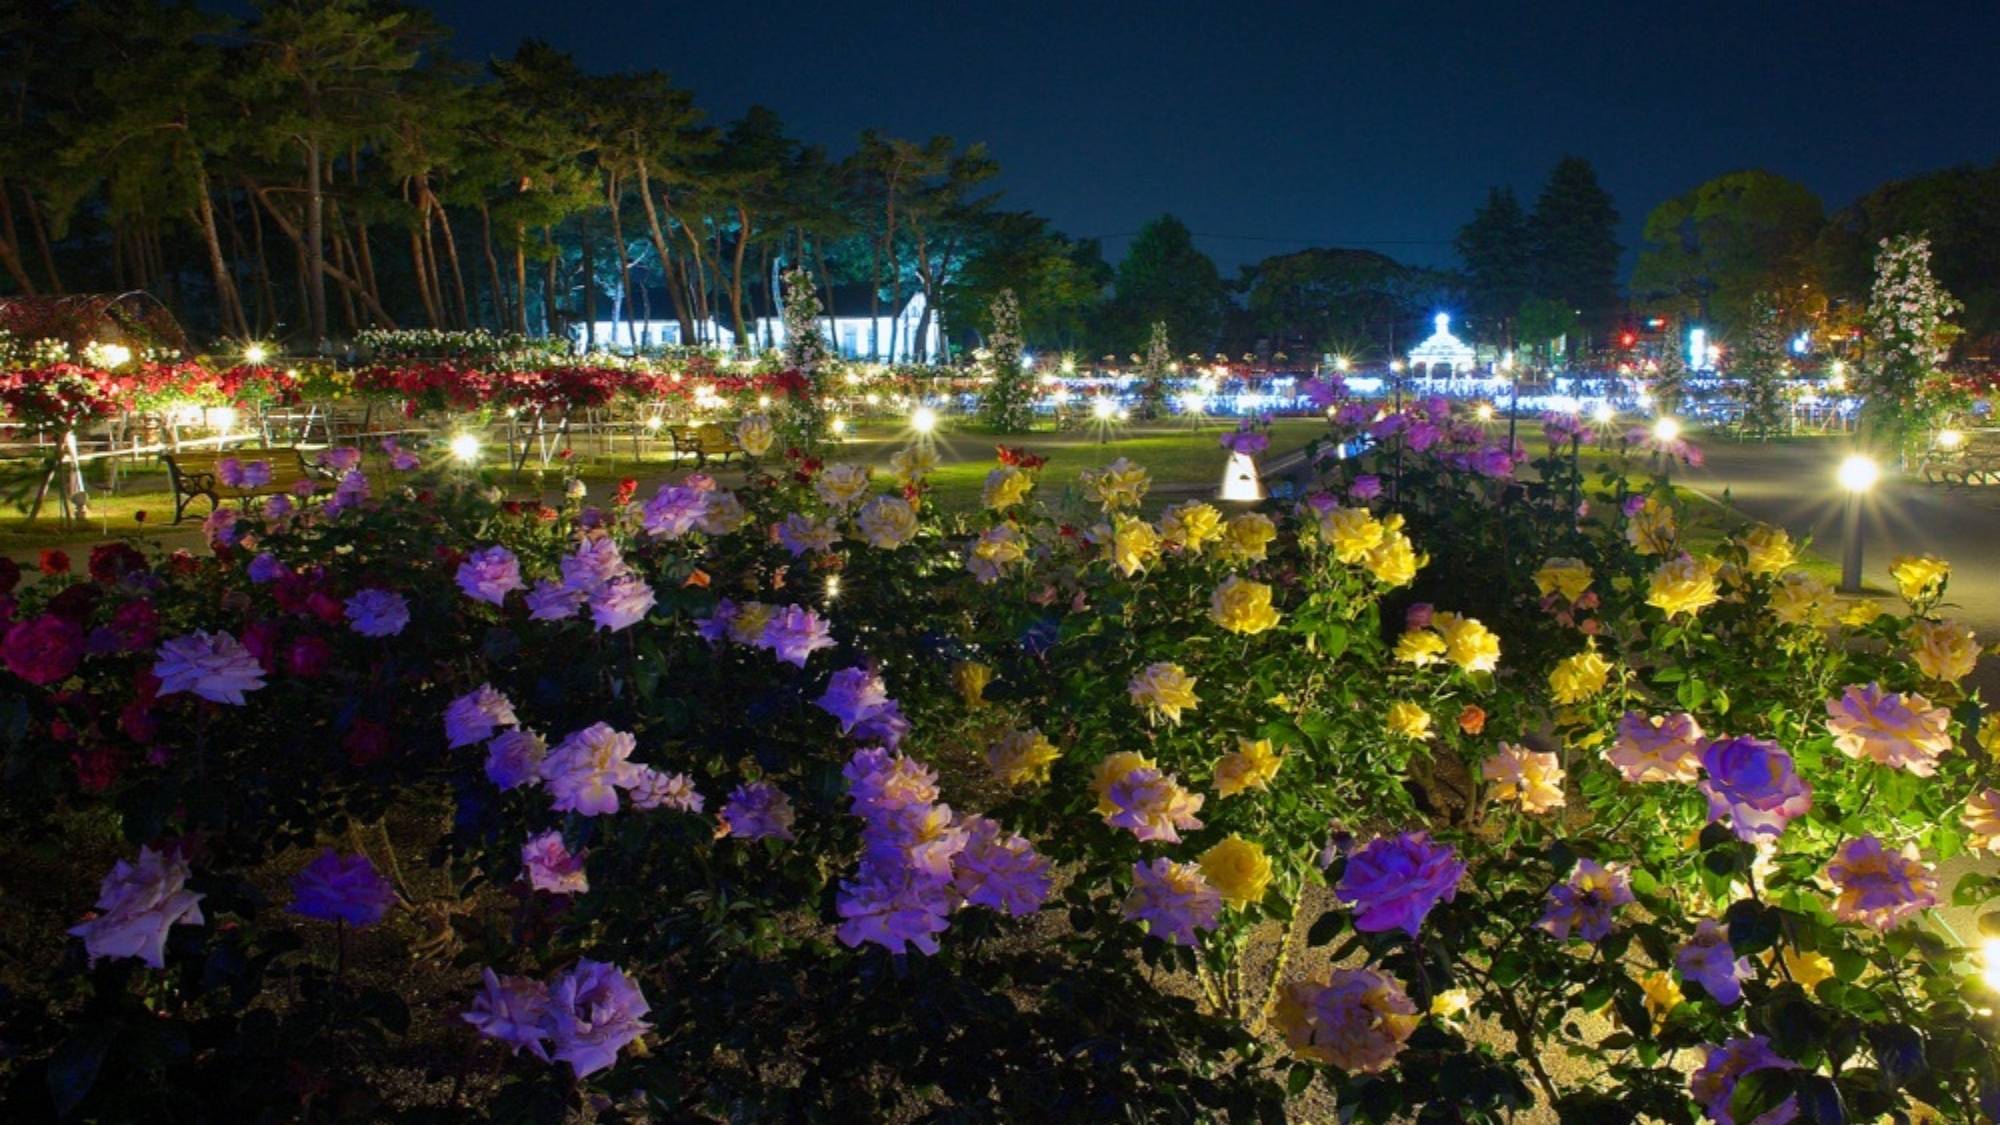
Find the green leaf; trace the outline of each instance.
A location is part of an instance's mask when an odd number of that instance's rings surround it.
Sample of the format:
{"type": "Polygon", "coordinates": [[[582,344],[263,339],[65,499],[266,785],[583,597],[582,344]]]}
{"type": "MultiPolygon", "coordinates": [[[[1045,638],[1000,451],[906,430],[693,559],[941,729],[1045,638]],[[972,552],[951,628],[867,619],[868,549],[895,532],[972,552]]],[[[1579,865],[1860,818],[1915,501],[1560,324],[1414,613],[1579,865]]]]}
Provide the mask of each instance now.
{"type": "Polygon", "coordinates": [[[100,1028],[90,1033],[67,1040],[57,1048],[47,1064],[47,1083],[58,1118],[65,1118],[74,1112],[90,1093],[98,1077],[111,1037],[108,1031],[100,1028]]]}
{"type": "Polygon", "coordinates": [[[1311,1084],[1314,1076],[1314,1071],[1310,1066],[1302,1063],[1295,1063],[1288,1072],[1286,1079],[1286,1089],[1289,1097],[1297,1097],[1304,1093],[1311,1084]]]}
{"type": "Polygon", "coordinates": [[[1345,928],[1347,917],[1346,912],[1338,910],[1327,910],[1310,927],[1307,934],[1307,943],[1310,948],[1331,943],[1345,928]]]}

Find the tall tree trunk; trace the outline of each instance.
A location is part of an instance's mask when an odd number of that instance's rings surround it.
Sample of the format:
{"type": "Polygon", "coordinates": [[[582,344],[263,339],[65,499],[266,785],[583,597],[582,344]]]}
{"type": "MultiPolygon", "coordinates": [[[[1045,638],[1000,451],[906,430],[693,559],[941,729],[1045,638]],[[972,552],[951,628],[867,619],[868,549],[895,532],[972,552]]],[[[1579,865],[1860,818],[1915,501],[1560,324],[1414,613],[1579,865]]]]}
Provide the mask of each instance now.
{"type": "Polygon", "coordinates": [[[261,213],[254,198],[246,194],[246,201],[252,224],[252,232],[255,255],[255,273],[259,290],[259,335],[276,332],[279,314],[274,282],[271,275],[261,213]]]}
{"type": "Polygon", "coordinates": [[[622,330],[628,347],[637,344],[624,322],[629,318],[634,299],[629,251],[623,235],[619,200],[621,193],[618,174],[608,169],[606,174],[608,213],[620,270],[620,294],[614,305],[614,318],[612,328],[613,347],[617,346],[622,330]]]}
{"type": "Polygon", "coordinates": [[[557,249],[549,225],[543,225],[542,232],[545,248],[548,253],[543,272],[544,333],[551,336],[556,334],[563,318],[557,303],[558,259],[557,249]]]}
{"type": "Polygon", "coordinates": [[[35,235],[39,253],[52,293],[62,296],[66,291],[55,262],[47,225],[40,205],[31,191],[23,184],[22,194],[26,204],[30,226],[35,235]]]}
{"type": "Polygon", "coordinates": [[[675,280],[675,264],[650,191],[650,178],[646,161],[641,157],[635,164],[639,179],[639,194],[642,200],[648,222],[649,234],[661,261],[661,267],[667,281],[667,288],[674,306],[683,345],[694,340],[694,326],[675,280]]]}
{"type": "Polygon", "coordinates": [[[528,298],[525,251],[525,227],[517,223],[515,232],[514,249],[514,270],[515,292],[517,296],[515,330],[523,336],[528,335],[527,296],[528,298]]]}
{"type": "Polygon", "coordinates": [[[506,292],[492,241],[490,210],[483,201],[480,207],[484,253],[489,269],[493,295],[493,311],[496,331],[504,331],[511,317],[508,307],[506,292]]]}
{"type": "Polygon", "coordinates": [[[467,287],[465,282],[455,237],[448,211],[426,186],[425,196],[442,234],[453,283],[453,292],[457,308],[457,326],[463,330],[469,330],[471,326],[467,287]]]}
{"type": "MultiPolygon", "coordinates": [[[[381,294],[374,266],[368,226],[358,213],[355,217],[353,239],[361,281],[367,293],[377,305],[381,303],[381,294]]],[[[435,279],[435,264],[433,260],[432,273],[435,279]]]]}
{"type": "Polygon", "coordinates": [[[5,178],[0,178],[0,261],[23,294],[34,295],[38,291],[26,270],[19,252],[19,236],[5,178]]]}
{"type": "Polygon", "coordinates": [[[307,180],[307,211],[304,238],[304,250],[306,258],[306,294],[309,335],[315,352],[321,351],[327,340],[327,326],[324,249],[324,191],[319,148],[315,140],[308,138],[304,140],[307,180]]]}
{"type": "Polygon", "coordinates": [[[871,361],[879,362],[881,358],[879,344],[879,302],[882,247],[879,241],[871,240],[871,258],[869,304],[870,311],[869,326],[869,349],[871,361]]]}
{"type": "Polygon", "coordinates": [[[431,288],[424,277],[427,271],[425,252],[421,232],[414,224],[409,230],[411,263],[420,298],[424,306],[427,321],[435,330],[444,326],[434,301],[431,288]]]}
{"type": "Polygon", "coordinates": [[[593,247],[589,222],[589,215],[587,211],[578,214],[580,257],[583,279],[583,314],[586,330],[586,350],[594,350],[596,346],[597,296],[593,247]]]}
{"type": "Polygon", "coordinates": [[[198,168],[196,187],[196,216],[207,252],[216,290],[218,308],[224,332],[245,339],[249,333],[234,281],[222,251],[206,171],[198,168]]]}
{"type": "Polygon", "coordinates": [[[746,253],[751,234],[751,222],[747,210],[739,204],[737,210],[739,229],[734,251],[733,269],[730,281],[730,299],[738,346],[747,350],[750,346],[745,327],[743,292],[743,273],[746,253]]]}
{"type": "MultiPolygon", "coordinates": [[[[353,272],[351,247],[342,230],[342,225],[336,212],[332,247],[334,260],[333,267],[351,276],[353,272]]],[[[353,289],[344,285],[340,291],[343,316],[350,340],[360,330],[361,324],[355,306],[353,289]]]]}

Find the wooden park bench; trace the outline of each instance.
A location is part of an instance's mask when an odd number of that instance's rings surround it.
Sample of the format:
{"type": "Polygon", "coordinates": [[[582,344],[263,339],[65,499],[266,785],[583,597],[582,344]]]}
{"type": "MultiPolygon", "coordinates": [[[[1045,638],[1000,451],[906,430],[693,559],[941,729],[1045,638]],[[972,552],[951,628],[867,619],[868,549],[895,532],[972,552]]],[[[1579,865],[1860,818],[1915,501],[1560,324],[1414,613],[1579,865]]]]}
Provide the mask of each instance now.
{"type": "Polygon", "coordinates": [[[1935,446],[1927,452],[1921,465],[1921,474],[1926,481],[1952,487],[1980,485],[2000,485],[2000,431],[1979,431],[1965,434],[1953,447],[1935,446]]]}
{"type": "Polygon", "coordinates": [[[675,425],[668,428],[675,458],[693,456],[697,469],[704,466],[711,456],[725,462],[741,452],[731,433],[719,425],[710,423],[697,425],[675,425]]]}
{"type": "Polygon", "coordinates": [[[202,449],[163,453],[174,495],[176,524],[182,521],[188,508],[198,498],[207,497],[214,512],[222,500],[285,493],[300,481],[318,479],[296,447],[248,447],[228,450],[202,449]],[[229,457],[245,464],[262,460],[271,466],[270,479],[267,483],[247,488],[234,488],[222,483],[219,476],[219,463],[229,457]]]}

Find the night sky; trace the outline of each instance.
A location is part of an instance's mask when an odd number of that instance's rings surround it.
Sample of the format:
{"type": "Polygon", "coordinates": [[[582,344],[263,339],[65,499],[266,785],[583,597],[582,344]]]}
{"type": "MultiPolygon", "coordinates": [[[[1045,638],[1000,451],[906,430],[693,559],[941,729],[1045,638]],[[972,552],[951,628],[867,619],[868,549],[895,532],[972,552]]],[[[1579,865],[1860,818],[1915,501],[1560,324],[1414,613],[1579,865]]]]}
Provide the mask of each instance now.
{"type": "Polygon", "coordinates": [[[1619,207],[1628,267],[1647,211],[1660,201],[1727,170],[1759,166],[1804,181],[1833,211],[1885,179],[2000,156],[2000,3],[1535,4],[1512,12],[1490,3],[1327,5],[1240,1],[1226,5],[1062,3],[827,4],[771,0],[704,6],[619,0],[432,0],[462,56],[483,61],[532,35],[572,52],[590,70],[664,69],[719,122],[757,101],[777,109],[793,133],[844,155],[865,126],[916,139],[939,133],[987,142],[1003,166],[1004,206],[1041,212],[1072,236],[1102,236],[1114,261],[1141,222],[1165,210],[1182,216],[1227,273],[1242,263],[1309,245],[1369,246],[1411,263],[1452,265],[1450,240],[1491,185],[1511,184],[1529,206],[1552,164],[1567,151],[1590,158],[1619,207]]]}

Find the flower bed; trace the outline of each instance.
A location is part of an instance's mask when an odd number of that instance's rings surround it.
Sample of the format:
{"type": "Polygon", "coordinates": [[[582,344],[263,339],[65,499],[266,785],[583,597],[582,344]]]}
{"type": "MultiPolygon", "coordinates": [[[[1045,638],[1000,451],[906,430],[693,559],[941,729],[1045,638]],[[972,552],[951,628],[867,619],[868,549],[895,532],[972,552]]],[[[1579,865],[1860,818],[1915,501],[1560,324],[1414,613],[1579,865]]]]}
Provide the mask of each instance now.
{"type": "MultiPolygon", "coordinates": [[[[1389,420],[1337,410],[1328,450],[1372,432],[1366,456],[1333,459],[1307,501],[1283,511],[1150,502],[1147,472],[1120,458],[1076,481],[1048,481],[1032,452],[1002,449],[976,517],[944,518],[926,502],[927,448],[898,453],[889,480],[794,449],[758,462],[734,493],[703,477],[546,507],[419,471],[368,480],[347,456],[334,499],[308,509],[287,498],[210,522],[213,555],[152,558],[116,545],[9,587],[4,715],[9,840],[118,837],[117,865],[77,871],[24,910],[67,914],[6,968],[7,1096],[24,1111],[128,1120],[194,1098],[215,1115],[438,1115],[544,1121],[575,1110],[663,1120],[988,1115],[1014,1120],[1275,1118],[1314,1089],[1360,1120],[1495,1119],[1540,1102],[1571,1118],[1826,1120],[1930,1109],[1971,1121],[2000,1099],[1991,984],[1930,908],[1990,897],[1984,875],[1943,884],[1940,861],[2000,847],[2000,791],[1990,788],[2000,729],[1960,687],[1979,651],[1969,632],[1937,616],[1950,571],[1935,559],[1897,561],[1904,610],[1836,598],[1797,570],[1784,533],[1748,528],[1708,555],[1687,554],[1665,482],[1634,494],[1620,465],[1590,482],[1562,448],[1536,460],[1537,482],[1508,486],[1524,459],[1427,402],[1389,420]],[[411,1092],[383,1077],[416,1050],[452,1089],[411,1092]],[[444,983],[442,997],[387,986],[408,963],[444,983]],[[390,969],[347,963],[363,936],[390,969]]],[[[761,454],[773,428],[754,417],[739,432],[761,454]]]]}

